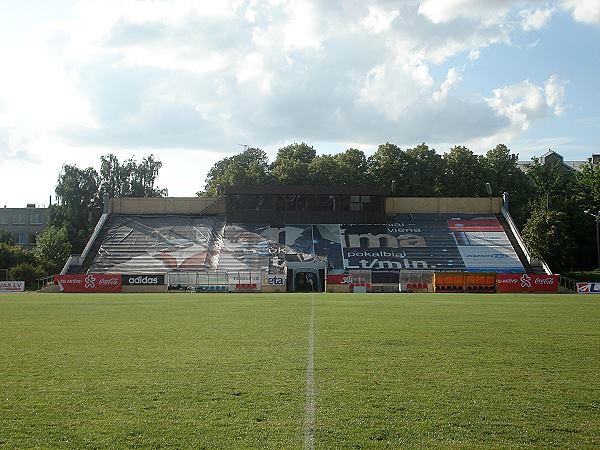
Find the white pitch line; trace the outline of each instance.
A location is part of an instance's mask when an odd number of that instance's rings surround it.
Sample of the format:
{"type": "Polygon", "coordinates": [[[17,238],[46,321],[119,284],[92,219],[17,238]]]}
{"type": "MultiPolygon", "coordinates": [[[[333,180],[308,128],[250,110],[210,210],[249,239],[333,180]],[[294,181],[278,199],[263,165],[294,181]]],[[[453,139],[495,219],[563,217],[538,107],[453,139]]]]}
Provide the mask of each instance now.
{"type": "Polygon", "coordinates": [[[315,418],[315,400],[314,377],[314,358],[315,338],[314,327],[315,319],[314,292],[311,296],[308,336],[307,368],[306,377],[306,405],[304,429],[304,450],[314,450],[315,418]]]}

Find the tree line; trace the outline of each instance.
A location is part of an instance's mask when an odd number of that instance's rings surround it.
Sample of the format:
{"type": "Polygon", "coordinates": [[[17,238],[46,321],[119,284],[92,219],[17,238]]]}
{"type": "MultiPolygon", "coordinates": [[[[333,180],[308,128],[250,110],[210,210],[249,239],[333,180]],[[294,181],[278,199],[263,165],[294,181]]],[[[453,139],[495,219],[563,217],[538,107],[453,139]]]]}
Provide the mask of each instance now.
{"type": "MultiPolygon", "coordinates": [[[[456,146],[441,155],[424,143],[404,150],[390,142],[380,145],[369,158],[360,150],[352,148],[334,155],[318,155],[313,147],[304,143],[296,143],[280,148],[272,164],[263,150],[249,147],[238,154],[224,158],[213,165],[206,178],[204,190],[196,194],[202,196],[217,196],[223,187],[235,185],[282,184],[292,185],[369,184],[390,187],[395,180],[395,196],[435,196],[470,197],[487,196],[486,183],[490,184],[494,196],[509,193],[509,208],[533,256],[544,259],[554,271],[596,267],[595,218],[584,210],[600,215],[600,166],[588,161],[580,171],[571,170],[560,164],[544,164],[534,158],[525,171],[518,166],[518,156],[502,143],[480,156],[463,146],[456,146]]],[[[64,165],[58,177],[55,193],[58,202],[50,207],[49,226],[38,238],[36,248],[30,251],[17,246],[11,233],[0,233],[0,268],[10,268],[9,276],[14,279],[25,279],[30,286],[38,276],[59,271],[70,253],[81,253],[102,213],[104,193],[111,197],[162,197],[168,194],[167,189],[157,187],[156,182],[162,163],[151,154],[139,162],[131,158],[121,162],[115,155],[101,156],[99,171],[91,167],[82,169],[74,165],[64,165]]]]}
{"type": "Polygon", "coordinates": [[[334,155],[318,155],[313,147],[304,143],[295,143],[279,149],[273,162],[269,162],[267,154],[259,148],[248,148],[237,154],[219,161],[209,170],[203,191],[197,192],[198,196],[216,196],[225,186],[238,185],[279,184],[288,185],[370,184],[391,187],[394,180],[396,196],[425,196],[471,197],[488,196],[485,183],[489,183],[493,196],[500,196],[506,191],[509,195],[509,209],[523,235],[533,256],[544,259],[554,270],[595,267],[596,244],[594,233],[594,217],[583,212],[588,209],[600,215],[600,166],[589,161],[580,171],[571,170],[561,163],[545,164],[534,158],[525,170],[518,166],[518,158],[505,144],[499,144],[482,155],[477,155],[464,146],[456,146],[441,155],[424,143],[404,150],[392,143],[386,142],[368,157],[359,149],[351,148],[334,155]]]}

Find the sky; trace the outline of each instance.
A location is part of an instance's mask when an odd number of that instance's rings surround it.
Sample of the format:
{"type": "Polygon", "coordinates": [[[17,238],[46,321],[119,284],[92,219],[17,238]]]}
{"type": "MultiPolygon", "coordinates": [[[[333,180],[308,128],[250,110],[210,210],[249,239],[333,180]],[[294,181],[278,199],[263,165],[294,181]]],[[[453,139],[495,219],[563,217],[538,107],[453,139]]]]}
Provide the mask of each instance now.
{"type": "Polygon", "coordinates": [[[264,149],[273,161],[278,149],[295,141],[311,144],[319,154],[333,154],[355,147],[370,155],[386,141],[407,149],[424,141],[442,155],[455,145],[465,145],[479,155],[503,142],[524,161],[553,149],[569,160],[583,160],[600,151],[600,0],[401,0],[288,1],[280,0],[157,0],[153,1],[1,0],[0,34],[0,206],[23,207],[27,203],[48,204],[63,164],[99,168],[100,156],[112,153],[122,160],[133,157],[139,160],[153,153],[163,164],[157,184],[172,196],[192,196],[204,187],[205,176],[214,163],[243,150],[243,145],[264,149]]]}

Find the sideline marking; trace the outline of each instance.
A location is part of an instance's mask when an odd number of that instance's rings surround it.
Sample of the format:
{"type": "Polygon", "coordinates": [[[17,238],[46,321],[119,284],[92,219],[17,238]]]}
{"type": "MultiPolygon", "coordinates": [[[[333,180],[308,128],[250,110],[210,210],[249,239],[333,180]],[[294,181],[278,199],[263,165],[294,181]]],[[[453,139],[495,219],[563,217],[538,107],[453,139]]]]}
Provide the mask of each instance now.
{"type": "Polygon", "coordinates": [[[315,418],[315,401],[314,378],[314,354],[315,340],[314,325],[315,319],[314,296],[314,292],[311,296],[310,307],[310,313],[308,335],[308,347],[306,381],[306,411],[304,427],[304,449],[309,450],[314,450],[315,418]]]}

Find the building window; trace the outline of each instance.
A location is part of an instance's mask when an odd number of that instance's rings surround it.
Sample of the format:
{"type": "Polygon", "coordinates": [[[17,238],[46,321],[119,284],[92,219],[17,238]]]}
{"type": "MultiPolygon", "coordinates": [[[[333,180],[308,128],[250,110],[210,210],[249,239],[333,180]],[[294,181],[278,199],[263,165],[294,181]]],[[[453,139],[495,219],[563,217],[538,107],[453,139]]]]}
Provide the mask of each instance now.
{"type": "Polygon", "coordinates": [[[29,223],[33,225],[41,225],[42,223],[42,215],[39,213],[31,213],[30,216],[30,221],[29,223]]]}
{"type": "Polygon", "coordinates": [[[22,225],[26,224],[26,213],[15,213],[13,216],[13,224],[22,225]]]}
{"type": "Polygon", "coordinates": [[[29,242],[31,245],[35,245],[37,242],[37,234],[33,233],[29,233],[29,242]]]}
{"type": "Polygon", "coordinates": [[[23,245],[27,245],[28,242],[27,237],[27,233],[17,233],[17,244],[23,245]]]}
{"type": "Polygon", "coordinates": [[[4,213],[0,214],[0,224],[3,225],[7,225],[9,221],[8,215],[7,213],[4,213]]]}
{"type": "Polygon", "coordinates": [[[361,205],[361,198],[360,196],[352,195],[350,198],[350,203],[349,207],[350,211],[354,211],[358,212],[362,210],[361,205]]]}

